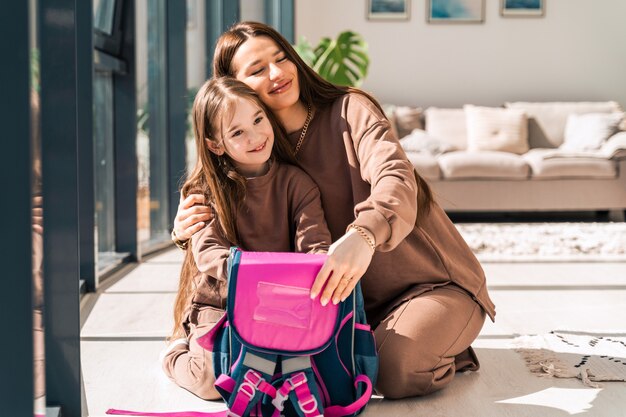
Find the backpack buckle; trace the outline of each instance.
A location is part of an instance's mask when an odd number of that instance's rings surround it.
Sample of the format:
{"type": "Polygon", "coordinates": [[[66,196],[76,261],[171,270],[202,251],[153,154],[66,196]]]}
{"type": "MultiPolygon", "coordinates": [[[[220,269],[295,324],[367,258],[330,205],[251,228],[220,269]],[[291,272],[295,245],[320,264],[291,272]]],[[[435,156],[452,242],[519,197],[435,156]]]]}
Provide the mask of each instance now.
{"type": "Polygon", "coordinates": [[[309,398],[304,401],[298,400],[298,404],[301,410],[304,414],[310,414],[317,410],[318,406],[318,404],[316,399],[312,394],[309,398]]]}
{"type": "Polygon", "coordinates": [[[307,382],[306,376],[304,372],[299,372],[291,377],[286,379],[282,387],[276,391],[276,397],[272,400],[272,404],[277,410],[282,412],[284,409],[284,402],[288,399],[289,393],[293,390],[307,382]]]}
{"type": "Polygon", "coordinates": [[[274,407],[281,413],[284,409],[284,404],[288,397],[288,394],[286,395],[279,391],[277,391],[276,396],[271,402],[274,407]]]}
{"type": "Polygon", "coordinates": [[[255,389],[259,387],[259,386],[263,380],[262,376],[257,372],[251,369],[249,370],[248,370],[244,376],[244,381],[245,381],[251,384],[255,389]]]}
{"type": "Polygon", "coordinates": [[[248,370],[244,376],[244,381],[239,385],[238,391],[248,396],[250,400],[254,397],[257,390],[263,379],[260,374],[253,370],[248,370]]]}
{"type": "Polygon", "coordinates": [[[295,389],[301,385],[307,382],[307,380],[306,376],[304,372],[299,372],[286,380],[291,386],[289,389],[290,391],[295,389]]]}

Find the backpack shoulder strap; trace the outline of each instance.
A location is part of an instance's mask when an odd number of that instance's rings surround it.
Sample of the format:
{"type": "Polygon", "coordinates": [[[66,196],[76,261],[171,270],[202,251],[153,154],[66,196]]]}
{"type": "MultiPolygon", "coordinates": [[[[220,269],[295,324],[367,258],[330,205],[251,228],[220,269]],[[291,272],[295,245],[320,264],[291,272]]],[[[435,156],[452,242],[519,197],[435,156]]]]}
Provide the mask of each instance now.
{"type": "Polygon", "coordinates": [[[249,415],[252,410],[259,402],[265,393],[273,398],[276,396],[276,390],[270,383],[276,367],[276,355],[272,355],[254,351],[244,346],[242,349],[240,360],[233,367],[232,377],[225,374],[220,375],[216,383],[216,387],[231,394],[223,396],[228,399],[227,404],[230,411],[229,416],[239,417],[249,415]]]}
{"type": "Polygon", "coordinates": [[[284,384],[276,391],[276,395],[272,403],[276,409],[274,416],[279,415],[284,409],[286,400],[289,400],[299,417],[315,417],[323,415],[323,408],[315,379],[310,356],[283,356],[281,363],[284,384]]]}

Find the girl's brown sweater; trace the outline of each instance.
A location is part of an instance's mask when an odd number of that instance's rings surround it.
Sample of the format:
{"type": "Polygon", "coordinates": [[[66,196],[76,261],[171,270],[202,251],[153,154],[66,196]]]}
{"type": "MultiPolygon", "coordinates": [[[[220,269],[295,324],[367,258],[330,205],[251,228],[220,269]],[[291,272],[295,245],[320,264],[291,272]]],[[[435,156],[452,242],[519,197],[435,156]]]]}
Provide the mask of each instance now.
{"type": "MultiPolygon", "coordinates": [[[[321,206],[319,190],[315,183],[300,169],[294,166],[273,162],[268,173],[260,177],[248,179],[246,187],[246,197],[243,207],[239,209],[236,217],[241,249],[253,251],[320,253],[327,251],[330,244],[330,236],[321,206]]],[[[196,289],[192,299],[194,303],[209,305],[220,308],[225,308],[228,251],[234,243],[226,241],[218,226],[214,217],[207,226],[192,237],[192,250],[199,273],[195,278],[196,289]]]]}

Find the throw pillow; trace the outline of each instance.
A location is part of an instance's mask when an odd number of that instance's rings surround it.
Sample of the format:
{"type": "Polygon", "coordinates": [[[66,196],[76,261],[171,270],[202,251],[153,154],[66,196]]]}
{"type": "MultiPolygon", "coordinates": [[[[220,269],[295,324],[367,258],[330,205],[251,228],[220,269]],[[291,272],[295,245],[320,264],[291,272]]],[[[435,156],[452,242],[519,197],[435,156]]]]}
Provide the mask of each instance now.
{"type": "Polygon", "coordinates": [[[423,112],[422,108],[416,108],[405,106],[399,106],[395,108],[394,113],[393,113],[396,125],[398,136],[398,138],[402,138],[411,133],[415,129],[422,129],[423,126],[421,118],[423,112]]]}
{"type": "Polygon", "coordinates": [[[467,146],[467,135],[465,113],[462,108],[442,108],[430,107],[425,111],[426,130],[429,135],[449,144],[458,150],[465,150],[467,146]]]}
{"type": "Polygon", "coordinates": [[[512,102],[505,103],[505,107],[512,108],[525,111],[529,119],[529,143],[532,148],[554,148],[559,146],[563,143],[565,127],[567,118],[571,114],[604,113],[622,112],[620,105],[616,101],[597,102],[582,102],[512,102]]]}
{"type": "Polygon", "coordinates": [[[523,154],[529,150],[528,137],[528,122],[526,114],[523,110],[485,107],[466,105],[464,107],[467,124],[467,139],[469,151],[494,151],[507,152],[517,154],[523,154]]]}
{"type": "Polygon", "coordinates": [[[564,141],[560,148],[564,150],[573,151],[593,150],[597,149],[614,133],[618,130],[618,127],[624,116],[624,113],[588,113],[586,114],[570,114],[567,119],[565,130],[564,141]]]}
{"type": "Polygon", "coordinates": [[[400,140],[400,144],[406,152],[424,152],[429,153],[434,156],[450,151],[454,150],[454,147],[440,140],[429,135],[426,131],[419,129],[414,129],[411,133],[400,140]]]}

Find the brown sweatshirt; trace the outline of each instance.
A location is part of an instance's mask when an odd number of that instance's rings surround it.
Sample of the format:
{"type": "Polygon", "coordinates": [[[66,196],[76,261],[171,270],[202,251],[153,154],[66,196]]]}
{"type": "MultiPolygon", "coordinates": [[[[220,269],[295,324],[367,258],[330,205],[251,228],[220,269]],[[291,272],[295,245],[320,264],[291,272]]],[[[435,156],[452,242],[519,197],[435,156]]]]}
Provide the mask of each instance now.
{"type": "MultiPolygon", "coordinates": [[[[389,122],[372,102],[363,95],[353,93],[344,95],[328,106],[317,109],[297,157],[302,167],[317,184],[320,190],[325,215],[333,241],[340,238],[352,222],[373,232],[376,239],[377,248],[369,268],[361,281],[368,320],[375,327],[395,306],[433,287],[453,283],[467,290],[493,320],[495,315],[495,308],[487,292],[485,275],[479,263],[455,227],[438,204],[434,203],[429,213],[416,226],[417,200],[417,188],[413,167],[392,131],[389,122]]],[[[293,146],[298,141],[301,130],[288,135],[293,146]]]]}
{"type": "MultiPolygon", "coordinates": [[[[238,210],[236,220],[240,241],[240,247],[245,250],[256,251],[317,253],[327,251],[330,244],[330,236],[321,206],[319,189],[309,176],[300,169],[291,165],[273,162],[269,170],[265,175],[247,180],[245,201],[242,207],[238,210]]],[[[227,241],[216,224],[214,217],[205,228],[192,237],[192,250],[196,264],[200,272],[194,279],[196,287],[193,297],[193,303],[205,304],[224,309],[227,290],[227,261],[232,243],[227,241]]]]}

